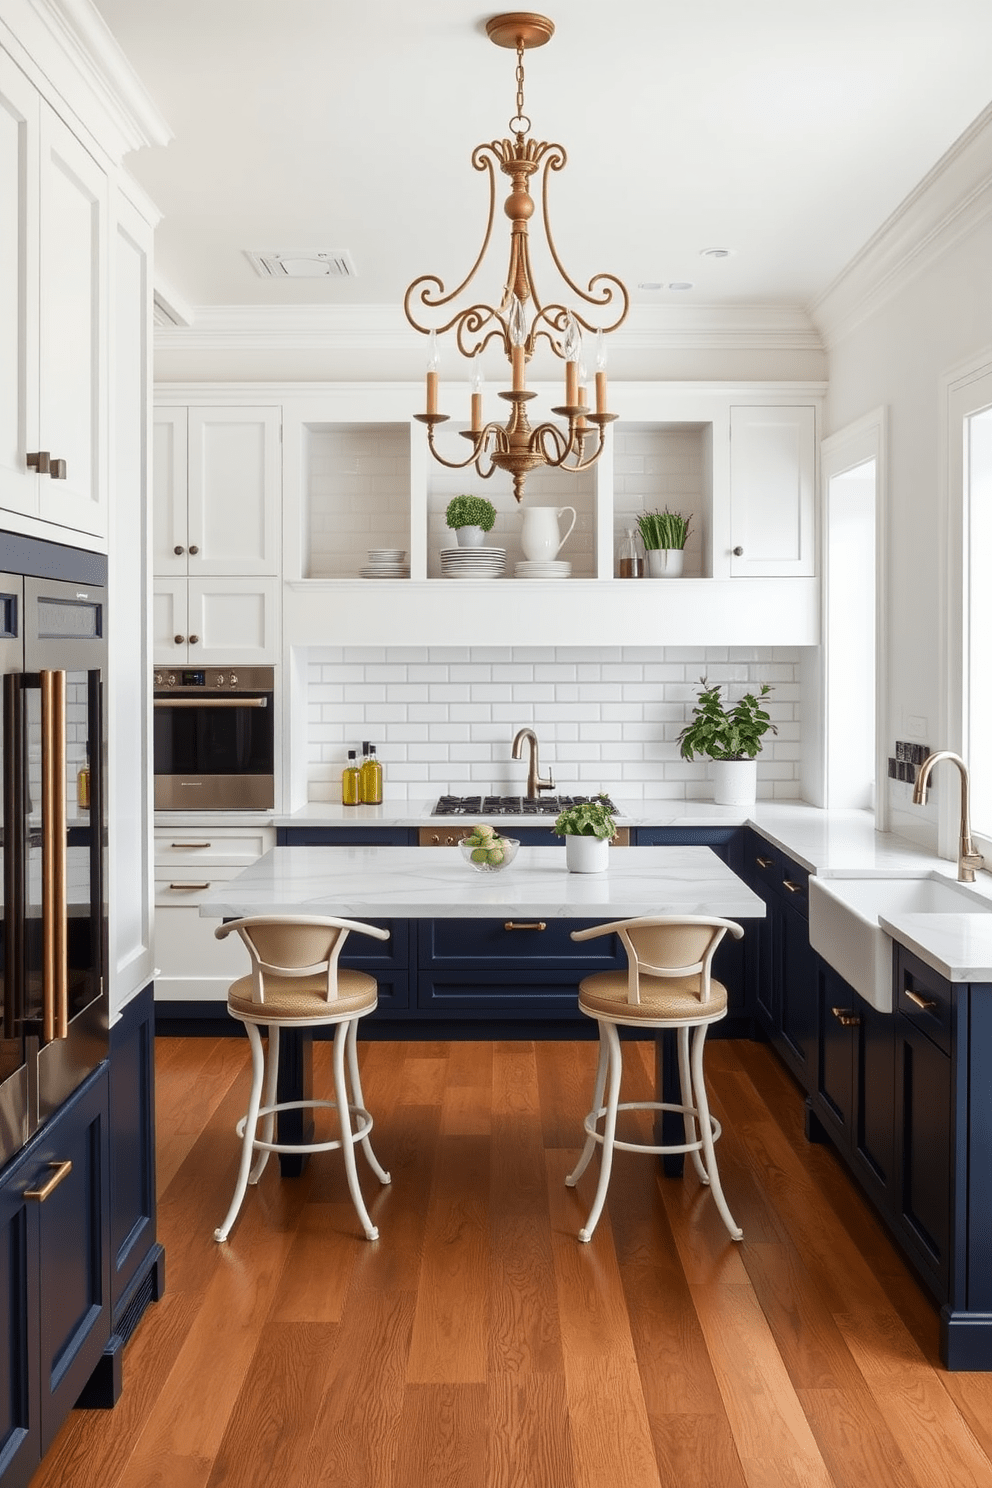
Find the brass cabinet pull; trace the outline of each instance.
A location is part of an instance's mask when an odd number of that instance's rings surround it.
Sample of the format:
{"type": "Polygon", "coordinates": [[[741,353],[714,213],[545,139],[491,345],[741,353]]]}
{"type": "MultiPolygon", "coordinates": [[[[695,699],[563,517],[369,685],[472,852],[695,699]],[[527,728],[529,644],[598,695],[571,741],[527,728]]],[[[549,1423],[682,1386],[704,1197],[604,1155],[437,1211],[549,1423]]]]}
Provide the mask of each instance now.
{"type": "Polygon", "coordinates": [[[213,843],[209,842],[172,842],[170,846],[174,849],[207,849],[211,847],[213,843]]]}
{"type": "Polygon", "coordinates": [[[60,458],[51,460],[50,475],[52,479],[63,480],[67,479],[67,463],[65,459],[60,458]]]}
{"type": "Polygon", "coordinates": [[[26,463],[28,467],[34,469],[40,474],[49,474],[51,461],[50,452],[42,450],[42,451],[27,453],[26,458],[26,463]]]}
{"type": "Polygon", "coordinates": [[[32,1189],[24,1191],[24,1198],[44,1202],[58,1186],[72,1172],[72,1160],[50,1161],[48,1167],[52,1170],[51,1175],[46,1182],[36,1189],[32,1189]]]}
{"type": "Polygon", "coordinates": [[[210,883],[185,883],[170,883],[168,886],[170,890],[184,892],[207,891],[210,887],[210,883]]]}
{"type": "Polygon", "coordinates": [[[840,1007],[832,1007],[831,1011],[833,1015],[843,1027],[857,1027],[861,1025],[861,1018],[850,1010],[840,1007]]]}
{"type": "Polygon", "coordinates": [[[757,865],[763,869],[766,869],[774,865],[774,859],[763,857],[757,857],[756,860],[757,865]]]}
{"type": "Polygon", "coordinates": [[[794,894],[804,892],[805,886],[801,884],[797,884],[790,880],[784,879],[783,886],[787,892],[794,894]]]}
{"type": "Polygon", "coordinates": [[[66,675],[64,671],[44,671],[40,671],[42,753],[42,911],[43,1039],[47,1042],[68,1037],[68,973],[67,966],[65,724],[66,675]]]}
{"type": "Polygon", "coordinates": [[[905,995],[911,1002],[925,1012],[929,1013],[933,1013],[939,1010],[940,1003],[935,1000],[929,1000],[907,988],[904,988],[905,995]]]}
{"type": "Polygon", "coordinates": [[[524,922],[508,921],[504,923],[504,929],[508,931],[516,930],[539,931],[544,931],[548,927],[545,921],[524,922]]]}
{"type": "MultiPolygon", "coordinates": [[[[233,694],[213,695],[189,697],[174,695],[155,696],[154,707],[158,709],[166,708],[171,709],[194,708],[254,708],[267,709],[269,698],[265,695],[258,697],[233,694]]],[[[192,635],[189,641],[195,640],[192,635]]]]}

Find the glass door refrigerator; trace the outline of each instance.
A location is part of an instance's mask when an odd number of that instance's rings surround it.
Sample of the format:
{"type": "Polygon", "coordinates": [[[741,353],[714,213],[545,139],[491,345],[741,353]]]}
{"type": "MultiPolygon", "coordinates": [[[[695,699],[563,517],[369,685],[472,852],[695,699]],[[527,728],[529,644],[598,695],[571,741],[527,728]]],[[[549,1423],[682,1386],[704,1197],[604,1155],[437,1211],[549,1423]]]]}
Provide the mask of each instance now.
{"type": "MultiPolygon", "coordinates": [[[[102,584],[68,582],[31,573],[0,572],[0,669],[2,673],[2,902],[0,912],[0,1165],[6,1162],[107,1055],[105,854],[106,850],[104,687],[106,664],[106,590],[102,584]]],[[[98,555],[87,555],[82,567],[100,568],[98,555]]]]}

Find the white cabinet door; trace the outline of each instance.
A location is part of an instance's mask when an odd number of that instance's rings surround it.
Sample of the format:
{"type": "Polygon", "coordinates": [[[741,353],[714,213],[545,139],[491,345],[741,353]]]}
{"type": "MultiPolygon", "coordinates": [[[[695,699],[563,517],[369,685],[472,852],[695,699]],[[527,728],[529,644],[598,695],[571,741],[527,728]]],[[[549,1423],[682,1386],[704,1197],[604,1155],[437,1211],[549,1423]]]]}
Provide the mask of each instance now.
{"type": "Polygon", "coordinates": [[[731,575],[736,576],[812,576],[815,572],[815,409],[804,406],[788,407],[733,407],[730,411],[730,436],[731,575]]]}
{"type": "Polygon", "coordinates": [[[153,509],[152,568],[155,575],[185,577],[187,573],[187,413],[185,408],[162,408],[155,411],[153,430],[153,462],[152,471],[153,509]]]}
{"type": "Polygon", "coordinates": [[[184,665],[187,658],[187,581],[183,579],[157,579],[154,584],[152,610],[152,640],[153,660],[156,665],[184,665]]]}
{"type": "Polygon", "coordinates": [[[38,477],[26,464],[26,455],[36,444],[38,413],[37,315],[38,311],[38,206],[39,98],[34,88],[7,55],[0,50],[0,239],[0,508],[28,516],[37,515],[38,477]]]}
{"type": "Polygon", "coordinates": [[[276,408],[192,408],[188,411],[188,571],[190,577],[208,575],[276,575],[279,571],[278,553],[281,522],[281,411],[276,408]]]}
{"type": "Polygon", "coordinates": [[[106,389],[108,184],[106,174],[7,56],[0,51],[0,333],[0,508],[101,538],[107,536],[106,389]],[[44,451],[50,462],[64,461],[65,479],[37,473],[27,462],[44,451]]]}
{"type": "Polygon", "coordinates": [[[277,661],[279,584],[276,580],[256,579],[246,577],[188,580],[188,659],[192,662],[214,665],[271,663],[277,661]]]}
{"type": "Polygon", "coordinates": [[[102,538],[107,533],[106,421],[102,414],[107,405],[106,380],[107,356],[108,184],[106,175],[56,114],[43,106],[41,117],[39,332],[40,380],[38,437],[42,448],[66,465],[65,479],[41,478],[39,513],[43,519],[102,538]]]}

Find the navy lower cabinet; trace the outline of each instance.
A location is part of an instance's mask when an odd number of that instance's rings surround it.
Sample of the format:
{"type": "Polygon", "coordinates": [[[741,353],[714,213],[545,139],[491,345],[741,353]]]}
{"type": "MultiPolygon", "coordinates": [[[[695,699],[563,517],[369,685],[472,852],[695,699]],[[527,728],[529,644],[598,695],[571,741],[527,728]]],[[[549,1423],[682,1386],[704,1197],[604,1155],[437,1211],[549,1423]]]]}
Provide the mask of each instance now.
{"type": "Polygon", "coordinates": [[[3,1236],[0,1260],[5,1271],[0,1286],[6,1317],[3,1390],[0,1399],[0,1478],[5,1488],[20,1488],[28,1483],[38,1463],[100,1363],[110,1332],[109,1142],[109,1076],[106,1062],[95,1071],[9,1166],[0,1179],[0,1220],[3,1236]]]}
{"type": "Polygon", "coordinates": [[[749,973],[753,979],[753,1002],[758,1022],[788,1067],[808,1092],[814,1082],[817,1053],[817,988],[818,959],[808,944],[808,871],[749,828],[744,831],[741,877],[766,901],[766,920],[757,924],[749,973]]]}
{"type": "Polygon", "coordinates": [[[815,956],[817,1032],[815,1077],[808,1093],[806,1131],[812,1141],[829,1136],[877,1207],[887,1210],[893,1189],[894,1161],[893,1105],[894,1101],[894,1021],[892,1015],[875,1010],[820,958],[815,956]]]}

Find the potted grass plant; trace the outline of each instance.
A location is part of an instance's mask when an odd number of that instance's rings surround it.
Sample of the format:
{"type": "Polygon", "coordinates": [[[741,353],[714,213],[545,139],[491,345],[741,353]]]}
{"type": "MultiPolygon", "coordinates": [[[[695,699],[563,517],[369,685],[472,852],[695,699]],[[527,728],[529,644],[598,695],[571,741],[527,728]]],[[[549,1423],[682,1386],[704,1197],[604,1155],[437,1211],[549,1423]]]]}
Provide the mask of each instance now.
{"type": "Polygon", "coordinates": [[[608,807],[606,796],[601,796],[593,800],[573,805],[562,810],[556,819],[552,831],[565,838],[567,869],[573,872],[602,872],[607,868],[609,844],[616,831],[616,823],[608,807]]]}
{"type": "Polygon", "coordinates": [[[446,507],[445,520],[448,528],[456,531],[458,546],[483,546],[485,534],[493,528],[496,515],[495,506],[486,498],[462,493],[452,498],[446,507]]]}
{"type": "Polygon", "coordinates": [[[683,551],[690,532],[690,517],[680,513],[672,512],[666,508],[663,512],[656,511],[643,513],[637,519],[645,551],[648,577],[678,577],[682,575],[684,555],[683,551]]]}
{"type": "Polygon", "coordinates": [[[691,762],[697,754],[710,759],[715,803],[730,805],[751,805],[756,798],[756,761],[765,732],[775,733],[776,729],[762,703],[772,689],[769,684],[762,684],[757,695],[749,692],[733,705],[721,701],[721,684],[708,685],[703,677],[690,720],[679,734],[680,752],[683,759],[691,762]]]}

